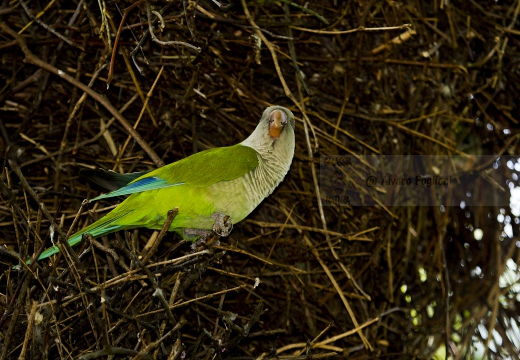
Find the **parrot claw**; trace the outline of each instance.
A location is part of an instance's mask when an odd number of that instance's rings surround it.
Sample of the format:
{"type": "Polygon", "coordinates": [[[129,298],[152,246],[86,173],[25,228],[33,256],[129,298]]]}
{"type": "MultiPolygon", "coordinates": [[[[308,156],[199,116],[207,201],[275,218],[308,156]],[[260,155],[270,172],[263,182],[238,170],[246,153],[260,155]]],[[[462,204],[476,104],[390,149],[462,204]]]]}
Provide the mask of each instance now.
{"type": "Polygon", "coordinates": [[[213,231],[218,235],[221,237],[227,237],[231,233],[233,226],[230,215],[226,215],[221,213],[216,212],[211,215],[212,218],[216,220],[213,226],[213,231]]]}
{"type": "Polygon", "coordinates": [[[219,238],[214,232],[209,230],[193,229],[184,229],[184,234],[191,237],[198,236],[197,240],[192,243],[191,247],[193,251],[199,251],[205,248],[208,248],[214,245],[220,245],[219,238]]]}
{"type": "Polygon", "coordinates": [[[207,230],[191,229],[184,229],[184,234],[190,236],[198,235],[198,239],[192,244],[192,250],[199,250],[203,247],[207,248],[213,245],[220,245],[219,238],[221,237],[225,237],[229,236],[233,227],[231,216],[216,212],[211,215],[211,217],[216,220],[213,225],[213,232],[207,230]]]}

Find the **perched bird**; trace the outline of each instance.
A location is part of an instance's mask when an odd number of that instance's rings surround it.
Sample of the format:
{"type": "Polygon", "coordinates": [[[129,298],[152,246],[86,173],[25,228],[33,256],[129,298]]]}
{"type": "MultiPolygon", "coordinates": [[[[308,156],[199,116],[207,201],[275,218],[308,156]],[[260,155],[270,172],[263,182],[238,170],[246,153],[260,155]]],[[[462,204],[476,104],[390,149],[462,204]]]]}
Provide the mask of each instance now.
{"type": "MultiPolygon", "coordinates": [[[[125,195],[130,195],[108,214],[92,224],[69,237],[68,242],[72,247],[80,242],[84,234],[89,233],[95,238],[120,230],[141,227],[153,229],[162,229],[169,210],[178,207],[178,212],[168,230],[177,232],[186,240],[194,240],[202,234],[215,230],[214,224],[229,219],[232,225],[238,223],[250,214],[283,180],[291,165],[295,149],[294,117],[291,111],[281,106],[271,106],[265,110],[256,128],[250,136],[240,143],[232,146],[205,150],[163,167],[147,172],[127,174],[117,174],[113,172],[105,172],[105,178],[115,191],[96,197],[92,201],[125,195]]],[[[58,246],[53,246],[42,252],[38,261],[59,252],[58,246]]]]}

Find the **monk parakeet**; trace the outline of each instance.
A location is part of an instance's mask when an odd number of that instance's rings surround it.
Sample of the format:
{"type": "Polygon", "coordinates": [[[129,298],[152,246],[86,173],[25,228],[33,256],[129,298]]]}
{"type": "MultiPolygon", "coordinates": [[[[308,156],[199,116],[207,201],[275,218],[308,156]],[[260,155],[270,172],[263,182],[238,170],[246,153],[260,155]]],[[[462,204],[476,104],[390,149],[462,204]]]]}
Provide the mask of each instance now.
{"type": "MultiPolygon", "coordinates": [[[[126,174],[107,173],[119,188],[109,193],[96,197],[92,201],[125,195],[130,195],[108,214],[70,237],[67,241],[72,247],[80,242],[83,234],[89,233],[95,238],[116,231],[141,227],[153,229],[162,229],[169,210],[178,207],[178,212],[168,230],[175,231],[186,239],[195,240],[194,234],[212,230],[218,216],[227,216],[233,225],[247,217],[280,183],[288,172],[294,155],[295,141],[294,133],[295,123],[292,111],[280,106],[271,106],[265,110],[256,128],[250,136],[240,143],[232,146],[205,150],[168,165],[149,172],[126,174]]],[[[59,252],[58,246],[53,246],[42,252],[38,261],[59,252]]]]}

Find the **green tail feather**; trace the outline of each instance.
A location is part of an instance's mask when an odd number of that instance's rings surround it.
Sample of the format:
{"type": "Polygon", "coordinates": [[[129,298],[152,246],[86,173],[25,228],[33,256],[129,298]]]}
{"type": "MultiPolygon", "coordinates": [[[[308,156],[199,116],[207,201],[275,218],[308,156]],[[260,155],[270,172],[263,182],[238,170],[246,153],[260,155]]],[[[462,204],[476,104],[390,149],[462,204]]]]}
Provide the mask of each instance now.
{"type": "MultiPolygon", "coordinates": [[[[130,211],[120,214],[112,218],[108,219],[107,218],[110,214],[101,219],[69,237],[68,242],[71,247],[76,245],[81,242],[83,235],[87,233],[91,234],[95,238],[102,236],[115,231],[119,230],[124,227],[120,225],[113,225],[113,223],[130,213],[130,211]]],[[[61,247],[54,245],[50,247],[43,251],[38,260],[41,260],[49,257],[59,252],[61,247]]],[[[30,264],[30,260],[28,260],[26,264],[30,264]]]]}

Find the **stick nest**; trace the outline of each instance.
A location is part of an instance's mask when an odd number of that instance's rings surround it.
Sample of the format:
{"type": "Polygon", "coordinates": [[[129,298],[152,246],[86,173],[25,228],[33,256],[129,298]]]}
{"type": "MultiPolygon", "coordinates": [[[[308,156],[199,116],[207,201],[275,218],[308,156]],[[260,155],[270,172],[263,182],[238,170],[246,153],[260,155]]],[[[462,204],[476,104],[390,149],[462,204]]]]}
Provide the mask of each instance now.
{"type": "MultiPolygon", "coordinates": [[[[483,181],[483,168],[476,163],[460,172],[472,177],[469,193],[486,206],[357,206],[329,201],[322,195],[319,174],[326,156],[437,155],[504,155],[516,153],[519,115],[520,47],[517,21],[520,1],[294,1],[134,1],[66,1],[32,2],[18,0],[0,6],[0,105],[2,163],[0,216],[0,358],[135,358],[180,359],[329,358],[429,358],[447,353],[456,358],[473,358],[478,343],[487,358],[518,357],[518,301],[518,242],[518,219],[509,206],[508,185],[483,181]],[[152,169],[208,148],[232,145],[243,140],[253,130],[264,108],[274,103],[289,107],[297,117],[296,152],[292,168],[284,182],[248,219],[236,225],[230,237],[198,250],[169,233],[158,244],[152,232],[145,229],[112,234],[97,240],[85,239],[79,247],[17,271],[12,266],[102,216],[115,201],[82,206],[82,200],[101,193],[78,175],[80,169],[105,168],[124,173],[152,169]]],[[[359,189],[363,185],[354,168],[340,173],[359,189]]]]}

